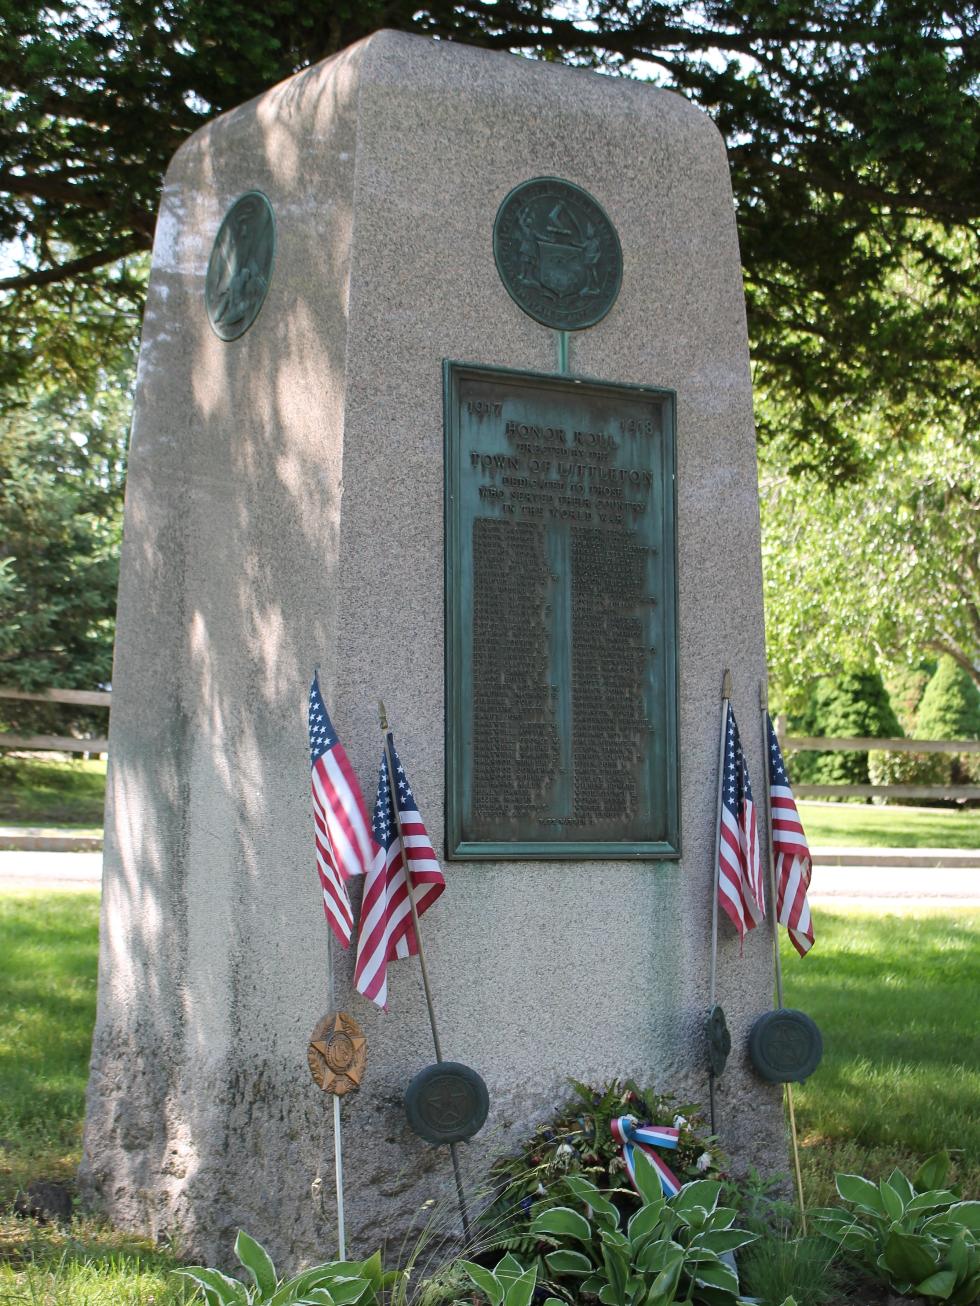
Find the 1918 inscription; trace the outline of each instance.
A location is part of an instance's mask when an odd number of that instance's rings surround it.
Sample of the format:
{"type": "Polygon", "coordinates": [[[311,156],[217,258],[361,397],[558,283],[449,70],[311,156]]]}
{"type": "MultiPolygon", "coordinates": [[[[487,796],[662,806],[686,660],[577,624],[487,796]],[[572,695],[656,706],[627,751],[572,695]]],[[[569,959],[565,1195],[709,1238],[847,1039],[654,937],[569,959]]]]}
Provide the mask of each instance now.
{"type": "Polygon", "coordinates": [[[462,858],[678,856],[673,459],[673,395],[665,391],[446,363],[447,508],[447,787],[450,854],[462,858]]]}

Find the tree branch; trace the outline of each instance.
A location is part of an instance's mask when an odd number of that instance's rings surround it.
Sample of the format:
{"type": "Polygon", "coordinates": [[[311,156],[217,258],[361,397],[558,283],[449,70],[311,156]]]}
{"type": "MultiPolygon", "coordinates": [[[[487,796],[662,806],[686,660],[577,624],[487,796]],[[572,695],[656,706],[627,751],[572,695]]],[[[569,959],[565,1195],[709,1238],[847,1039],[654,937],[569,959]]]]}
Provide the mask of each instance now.
{"type": "Polygon", "coordinates": [[[0,280],[0,290],[22,290],[38,286],[52,284],[115,262],[129,254],[148,248],[148,245],[134,238],[110,250],[99,251],[54,267],[39,270],[16,277],[0,280]]]}

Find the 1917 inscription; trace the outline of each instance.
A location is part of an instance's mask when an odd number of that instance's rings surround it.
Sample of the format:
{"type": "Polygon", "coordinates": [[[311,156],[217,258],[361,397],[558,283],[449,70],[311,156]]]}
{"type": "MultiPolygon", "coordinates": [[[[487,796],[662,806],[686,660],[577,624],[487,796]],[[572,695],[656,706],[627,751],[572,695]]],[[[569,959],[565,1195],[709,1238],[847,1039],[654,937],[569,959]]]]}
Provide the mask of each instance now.
{"type": "Polygon", "coordinates": [[[447,788],[450,855],[462,858],[678,856],[673,459],[673,397],[671,392],[446,363],[447,508],[447,788]]]}

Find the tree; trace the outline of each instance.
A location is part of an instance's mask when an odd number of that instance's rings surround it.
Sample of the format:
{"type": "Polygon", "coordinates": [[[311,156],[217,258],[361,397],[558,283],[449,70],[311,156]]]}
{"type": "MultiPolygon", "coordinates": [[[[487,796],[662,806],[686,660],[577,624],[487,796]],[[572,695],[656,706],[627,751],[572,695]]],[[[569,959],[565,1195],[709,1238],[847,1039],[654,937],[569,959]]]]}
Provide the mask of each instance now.
{"type": "MultiPolygon", "coordinates": [[[[0,316],[0,342],[30,334],[29,317],[71,287],[86,302],[122,303],[129,314],[140,293],[130,260],[150,247],[162,169],[181,140],[210,117],[383,25],[653,80],[692,98],[713,115],[730,146],[757,385],[769,398],[763,435],[780,434],[796,467],[816,468],[830,480],[856,472],[855,419],[876,406],[887,420],[883,396],[941,396],[953,390],[970,406],[976,392],[960,376],[974,358],[976,237],[980,200],[980,126],[976,89],[980,60],[980,10],[955,0],[696,0],[583,0],[577,7],[536,0],[435,0],[422,7],[404,0],[335,1],[313,7],[283,0],[258,6],[238,0],[109,0],[97,6],[0,0],[0,62],[5,90],[0,95],[0,239],[20,245],[20,269],[0,281],[9,296],[0,316]],[[901,293],[910,277],[918,293],[901,293]]],[[[891,433],[907,441],[919,427],[913,410],[906,409],[906,424],[891,433]]],[[[13,354],[10,371],[27,367],[22,350],[13,354]]]]}
{"type": "Polygon", "coordinates": [[[803,694],[812,678],[876,661],[917,665],[925,655],[949,655],[974,682],[980,685],[980,432],[950,407],[943,420],[933,411],[930,428],[917,444],[895,446],[872,428],[861,435],[866,470],[861,480],[846,486],[828,486],[810,473],[792,477],[778,459],[778,444],[764,466],[762,480],[763,545],[769,655],[773,678],[788,699],[803,694]]]}
{"type": "MultiPolygon", "coordinates": [[[[110,678],[130,394],[124,378],[105,376],[95,396],[79,395],[71,381],[52,380],[0,425],[0,681],[27,689],[55,686],[94,686],[110,678]]],[[[11,722],[14,708],[4,703],[4,718],[11,722]]],[[[20,716],[39,710],[16,707],[20,716]]]]}
{"type": "MultiPolygon", "coordinates": [[[[845,738],[884,738],[901,736],[901,728],[891,706],[880,674],[876,670],[848,673],[835,678],[825,677],[813,683],[802,711],[788,718],[792,733],[810,737],[845,738]]],[[[839,752],[799,753],[794,760],[792,771],[794,779],[801,783],[869,784],[868,753],[848,750],[839,752]]]]}

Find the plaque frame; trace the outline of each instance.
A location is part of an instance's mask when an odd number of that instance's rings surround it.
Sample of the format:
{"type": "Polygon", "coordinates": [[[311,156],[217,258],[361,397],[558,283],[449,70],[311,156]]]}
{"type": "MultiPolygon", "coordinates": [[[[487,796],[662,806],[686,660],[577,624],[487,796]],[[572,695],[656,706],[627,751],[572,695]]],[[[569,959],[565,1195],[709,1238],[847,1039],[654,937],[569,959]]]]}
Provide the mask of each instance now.
{"type": "Polygon", "coordinates": [[[676,474],[676,391],[667,388],[609,381],[566,373],[546,373],[443,359],[445,496],[444,500],[445,580],[445,743],[446,859],[457,861],[675,861],[681,858],[678,633],[677,479],[676,474]],[[468,765],[463,734],[466,722],[462,623],[467,610],[461,593],[468,582],[461,565],[459,492],[461,460],[460,382],[473,377],[479,379],[524,382],[573,394],[594,391],[659,401],[665,416],[658,470],[663,488],[663,519],[660,536],[664,550],[670,550],[670,562],[663,570],[664,641],[662,650],[666,696],[665,722],[667,763],[665,768],[666,828],[664,840],[584,840],[464,839],[464,768],[468,765]]]}

